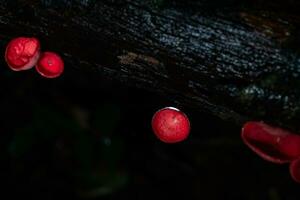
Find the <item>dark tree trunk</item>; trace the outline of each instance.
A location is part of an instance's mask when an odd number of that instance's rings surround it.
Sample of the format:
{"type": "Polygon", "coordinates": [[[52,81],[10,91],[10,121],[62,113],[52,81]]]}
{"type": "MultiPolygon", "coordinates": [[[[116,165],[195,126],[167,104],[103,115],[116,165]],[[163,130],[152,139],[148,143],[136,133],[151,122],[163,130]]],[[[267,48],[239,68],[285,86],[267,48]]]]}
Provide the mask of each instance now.
{"type": "Polygon", "coordinates": [[[98,80],[108,78],[132,86],[163,94],[180,104],[215,115],[223,119],[241,124],[247,120],[265,120],[271,123],[289,128],[295,131],[300,129],[300,82],[299,29],[300,17],[296,14],[300,4],[295,1],[242,1],[212,1],[204,0],[200,1],[138,0],[105,0],[101,1],[89,0],[0,0],[0,36],[2,48],[13,37],[21,35],[34,35],[41,38],[45,47],[62,53],[66,62],[66,74],[71,67],[100,75],[98,80]]]}

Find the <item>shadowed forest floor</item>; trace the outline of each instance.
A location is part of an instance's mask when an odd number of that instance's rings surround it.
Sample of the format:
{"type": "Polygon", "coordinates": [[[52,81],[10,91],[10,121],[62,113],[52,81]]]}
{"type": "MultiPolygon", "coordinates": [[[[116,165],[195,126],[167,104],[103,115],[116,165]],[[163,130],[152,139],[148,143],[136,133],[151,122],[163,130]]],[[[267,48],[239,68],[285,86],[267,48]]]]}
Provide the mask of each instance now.
{"type": "Polygon", "coordinates": [[[31,71],[27,72],[15,73],[8,70],[2,70],[1,89],[2,97],[0,101],[2,117],[0,130],[1,134],[2,153],[1,160],[1,180],[3,187],[3,196],[7,192],[12,198],[27,197],[32,198],[55,199],[62,197],[71,197],[77,199],[117,199],[121,198],[140,199],[151,199],[159,197],[169,199],[173,198],[196,199],[244,199],[249,200],[265,199],[274,200],[283,199],[294,200],[299,199],[298,190],[299,185],[295,184],[289,176],[288,167],[271,164],[259,158],[242,144],[240,137],[240,127],[230,123],[226,123],[205,113],[196,112],[187,107],[182,107],[168,99],[149,92],[127,87],[108,81],[104,81],[100,84],[94,84],[97,79],[89,74],[81,74],[85,81],[72,80],[73,76],[67,74],[56,80],[46,80],[31,71]],[[157,140],[151,130],[151,117],[156,110],[165,106],[177,106],[184,110],[191,120],[192,131],[189,138],[182,143],[169,145],[157,140]],[[91,86],[87,90],[85,83],[91,86]],[[116,94],[112,91],[123,91],[116,94]]]}

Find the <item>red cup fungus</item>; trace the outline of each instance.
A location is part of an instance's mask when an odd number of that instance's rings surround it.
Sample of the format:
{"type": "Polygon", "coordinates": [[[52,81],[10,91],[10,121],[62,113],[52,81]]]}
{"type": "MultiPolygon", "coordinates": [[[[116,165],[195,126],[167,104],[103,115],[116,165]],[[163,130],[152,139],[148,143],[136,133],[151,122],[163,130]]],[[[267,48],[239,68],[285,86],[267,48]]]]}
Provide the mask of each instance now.
{"type": "Polygon", "coordinates": [[[171,107],[167,107],[157,111],[154,115],[152,119],[152,128],[154,132],[155,135],[162,141],[166,143],[176,143],[184,140],[188,137],[190,130],[190,123],[188,117],[182,112],[176,108],[171,107]]]}
{"type": "Polygon", "coordinates": [[[53,52],[46,52],[42,53],[36,65],[36,69],[38,73],[47,78],[55,78],[59,76],[63,73],[64,69],[64,63],[61,57],[57,54],[53,52]]]}
{"type": "Polygon", "coordinates": [[[299,183],[300,183],[300,156],[299,158],[291,162],[290,166],[289,170],[290,168],[290,172],[292,179],[293,177],[293,180],[299,183]]]}
{"type": "Polygon", "coordinates": [[[37,62],[39,58],[40,54],[40,43],[38,39],[34,38],[23,37],[19,37],[11,40],[8,44],[5,53],[5,59],[8,65],[12,70],[16,71],[27,70],[32,68],[37,62]]]}
{"type": "Polygon", "coordinates": [[[300,136],[292,133],[286,130],[280,129],[282,128],[273,127],[262,122],[255,122],[251,121],[253,122],[248,122],[243,126],[241,136],[245,144],[257,154],[264,159],[271,162],[281,164],[290,162],[300,157],[300,136]]]}

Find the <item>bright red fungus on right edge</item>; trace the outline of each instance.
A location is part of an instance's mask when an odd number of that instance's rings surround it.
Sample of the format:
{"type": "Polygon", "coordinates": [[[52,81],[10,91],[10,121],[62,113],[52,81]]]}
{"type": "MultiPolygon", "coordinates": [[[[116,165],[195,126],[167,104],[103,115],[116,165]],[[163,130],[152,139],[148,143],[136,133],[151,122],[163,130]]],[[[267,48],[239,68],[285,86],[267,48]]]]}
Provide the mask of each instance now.
{"type": "Polygon", "coordinates": [[[280,164],[284,163],[288,163],[300,157],[300,136],[283,129],[277,127],[273,127],[265,123],[261,122],[250,121],[244,124],[242,131],[241,136],[245,144],[252,150],[261,157],[266,160],[271,162],[280,164]]]}
{"type": "Polygon", "coordinates": [[[63,73],[64,69],[64,63],[61,57],[57,54],[53,52],[45,52],[41,54],[40,58],[37,63],[36,68],[37,72],[43,76],[47,78],[55,78],[59,76],[63,73]]]}
{"type": "Polygon", "coordinates": [[[184,113],[177,109],[172,107],[167,107],[157,111],[154,115],[152,119],[152,128],[156,136],[162,141],[166,143],[174,143],[179,142],[184,140],[188,137],[190,130],[190,123],[188,118],[184,113]]]}
{"type": "Polygon", "coordinates": [[[290,174],[294,181],[295,181],[299,183],[300,183],[300,158],[297,159],[291,162],[290,167],[290,174]]]}
{"type": "Polygon", "coordinates": [[[258,155],[264,159],[271,162],[279,164],[290,163],[290,174],[294,181],[300,183],[300,135],[291,132],[287,130],[269,125],[263,122],[251,121],[244,124],[242,131],[241,136],[245,144],[258,155]]]}
{"type": "Polygon", "coordinates": [[[8,44],[5,53],[5,59],[8,65],[12,70],[16,71],[27,70],[33,67],[36,63],[39,58],[40,52],[40,44],[39,40],[35,38],[19,37],[11,40],[8,44]]]}

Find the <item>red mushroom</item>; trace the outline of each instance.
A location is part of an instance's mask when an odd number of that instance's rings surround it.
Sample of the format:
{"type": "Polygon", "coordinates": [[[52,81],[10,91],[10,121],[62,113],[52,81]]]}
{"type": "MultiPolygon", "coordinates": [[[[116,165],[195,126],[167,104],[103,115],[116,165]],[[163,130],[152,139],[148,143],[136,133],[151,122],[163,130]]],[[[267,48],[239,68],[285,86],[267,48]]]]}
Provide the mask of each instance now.
{"type": "Polygon", "coordinates": [[[184,140],[188,137],[190,130],[190,123],[188,118],[184,113],[177,109],[172,107],[167,107],[160,110],[155,113],[152,119],[152,128],[156,136],[162,141],[166,143],[174,143],[179,142],[184,140]]]}
{"type": "Polygon", "coordinates": [[[55,78],[59,76],[63,73],[64,69],[64,63],[61,57],[57,54],[53,52],[45,52],[41,54],[40,58],[37,63],[36,68],[37,72],[43,76],[47,78],[55,78]]]}
{"type": "Polygon", "coordinates": [[[294,180],[299,183],[300,183],[300,158],[299,158],[295,160],[290,164],[290,173],[293,179],[294,180]]]}
{"type": "Polygon", "coordinates": [[[39,40],[35,38],[19,37],[10,41],[7,46],[5,53],[5,59],[8,65],[12,70],[16,71],[27,70],[33,67],[36,63],[39,58],[40,52],[40,44],[39,40]]]}
{"type": "Polygon", "coordinates": [[[247,122],[243,127],[241,136],[245,144],[256,153],[261,157],[266,160],[271,162],[281,164],[290,162],[300,157],[300,136],[292,133],[286,130],[279,128],[273,127],[262,122],[247,122]]]}

